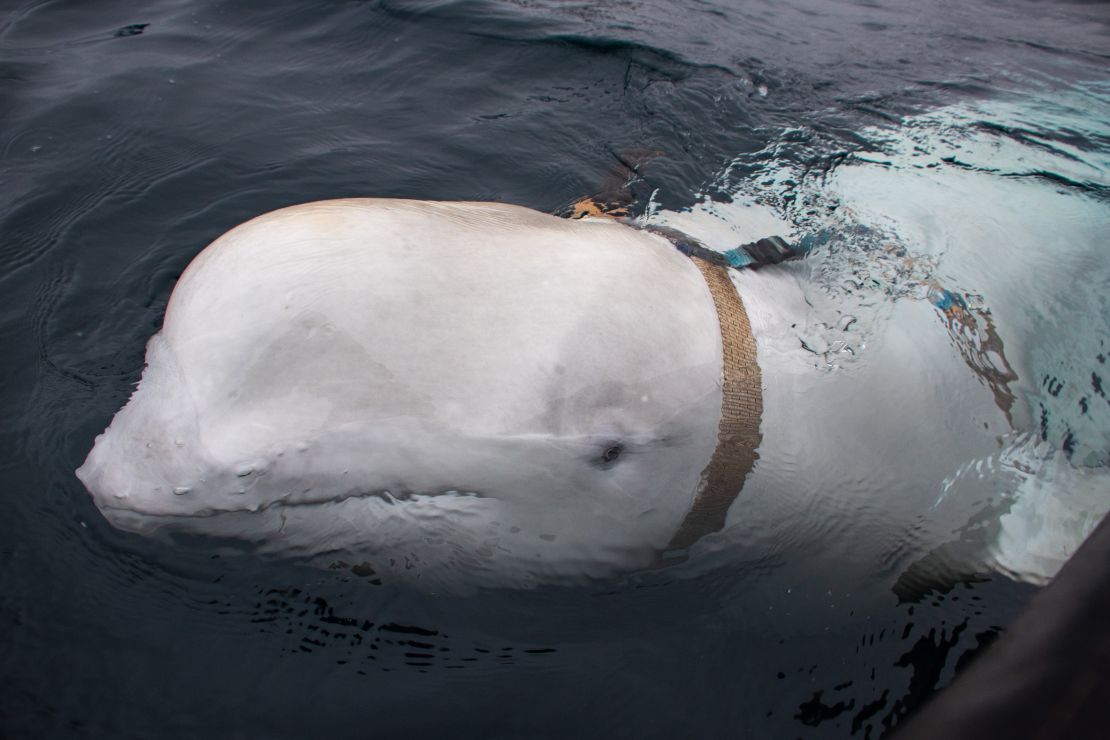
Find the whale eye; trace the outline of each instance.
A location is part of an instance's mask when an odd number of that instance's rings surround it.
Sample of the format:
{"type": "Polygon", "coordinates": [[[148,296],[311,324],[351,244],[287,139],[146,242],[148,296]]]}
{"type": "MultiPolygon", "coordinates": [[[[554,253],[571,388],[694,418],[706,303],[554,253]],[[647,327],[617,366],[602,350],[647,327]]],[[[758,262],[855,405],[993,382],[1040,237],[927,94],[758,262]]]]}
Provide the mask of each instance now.
{"type": "Polygon", "coordinates": [[[611,443],[606,446],[600,457],[600,462],[605,465],[610,465],[616,462],[619,458],[624,450],[623,446],[618,443],[611,443]]]}
{"type": "Polygon", "coordinates": [[[589,464],[601,469],[608,469],[617,464],[627,451],[625,442],[626,438],[624,432],[614,425],[608,425],[591,436],[588,450],[584,450],[587,456],[586,460],[589,464]]]}

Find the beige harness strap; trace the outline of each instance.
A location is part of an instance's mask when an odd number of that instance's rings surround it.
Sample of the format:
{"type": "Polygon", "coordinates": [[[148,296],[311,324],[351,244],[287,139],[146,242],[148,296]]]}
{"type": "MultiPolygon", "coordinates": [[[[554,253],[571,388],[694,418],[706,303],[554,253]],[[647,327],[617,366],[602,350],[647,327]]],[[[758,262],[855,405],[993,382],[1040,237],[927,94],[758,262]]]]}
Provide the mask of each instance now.
{"type": "MultiPolygon", "coordinates": [[[[703,275],[714,302],[721,330],[723,363],[722,409],[717,446],[708,464],[701,474],[694,501],[666,548],[657,557],[654,567],[660,567],[683,559],[685,550],[703,537],[723,529],[729,508],[739,494],[758,457],[758,448],[761,442],[762,396],[761,372],[757,362],[756,344],[744,305],[729,276],[727,268],[688,254],[703,275]]],[[[573,203],[571,218],[581,218],[587,216],[619,218],[628,212],[622,207],[616,213],[591,197],[573,203]]],[[[682,235],[657,227],[652,230],[673,242],[682,235]]]]}
{"type": "Polygon", "coordinates": [[[738,495],[758,456],[757,450],[761,442],[762,393],[760,369],[757,362],[755,341],[744,305],[725,268],[691,256],[706,281],[714,302],[721,329],[723,362],[722,410],[718,434],[718,444],[707,466],[702,472],[693,504],[669,544],[663,558],[669,560],[674,551],[686,549],[704,536],[722,529],[730,506],[738,495]]]}

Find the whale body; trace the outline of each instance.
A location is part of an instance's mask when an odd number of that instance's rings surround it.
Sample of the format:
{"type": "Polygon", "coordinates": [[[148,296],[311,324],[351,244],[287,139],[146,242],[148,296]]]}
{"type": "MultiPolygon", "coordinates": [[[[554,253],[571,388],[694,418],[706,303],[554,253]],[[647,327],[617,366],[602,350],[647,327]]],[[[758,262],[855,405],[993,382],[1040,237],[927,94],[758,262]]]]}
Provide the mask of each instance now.
{"type": "MultiPolygon", "coordinates": [[[[740,549],[757,560],[792,546],[822,562],[908,563],[1017,490],[1023,497],[994,528],[998,541],[981,543],[989,567],[1039,582],[1051,576],[1105,510],[1101,496],[1045,507],[1045,487],[1021,482],[1027,469],[1014,445],[1010,406],[953,344],[954,335],[927,300],[883,302],[869,323],[807,289],[804,264],[730,273],[723,289],[739,298],[761,372],[745,377],[759,399],[748,467],[725,483],[729,496],[711,525],[688,537],[720,449],[734,443],[727,428],[729,332],[707,274],[663,236],[606,218],[565,219],[505,204],[351,199],[304,204],[268,213],[231,230],[196,256],[172,292],[162,330],[149,341],[142,381],[76,472],[107,519],[118,528],[149,535],[199,534],[248,542],[259,551],[441,589],[579,582],[664,565],[673,548],[740,549]],[[852,362],[829,363],[836,353],[853,356],[852,362]]],[[[672,215],[671,224],[695,232],[704,210],[672,215]]]]}

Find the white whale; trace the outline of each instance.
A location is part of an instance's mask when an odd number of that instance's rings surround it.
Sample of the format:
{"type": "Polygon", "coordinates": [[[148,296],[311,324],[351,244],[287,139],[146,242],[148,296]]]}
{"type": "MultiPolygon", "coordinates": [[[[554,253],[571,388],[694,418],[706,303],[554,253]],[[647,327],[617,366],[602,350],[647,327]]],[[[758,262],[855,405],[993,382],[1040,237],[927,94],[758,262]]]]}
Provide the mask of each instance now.
{"type": "Polygon", "coordinates": [[[880,522],[916,520],[960,463],[998,453],[998,436],[1011,429],[1007,414],[956,350],[928,302],[898,301],[863,358],[836,371],[816,371],[804,344],[813,307],[797,268],[723,275],[681,254],[665,237],[606,219],[567,220],[510,205],[354,199],[298,205],[258,217],[221,236],[192,262],[173,291],[162,331],[151,339],[141,383],[76,472],[113,525],[143,534],[189,532],[246,539],[263,552],[373,569],[375,573],[432,586],[523,586],[606,577],[667,562],[693,545],[739,531],[750,546],[780,547],[835,519],[851,529],[834,534],[884,558],[898,540],[878,530],[880,522]]]}
{"type": "Polygon", "coordinates": [[[438,572],[465,572],[469,581],[523,584],[606,574],[649,563],[670,541],[689,509],[700,477],[717,444],[722,347],[713,301],[699,270],[663,238],[606,220],[570,221],[509,205],[340,199],[288,208],[243,223],[216,241],[193,261],[173,291],[162,331],[151,340],[140,386],[95,445],[78,474],[112,523],[133,531],[186,530],[246,537],[270,552],[318,555],[433,579],[438,572]]]}

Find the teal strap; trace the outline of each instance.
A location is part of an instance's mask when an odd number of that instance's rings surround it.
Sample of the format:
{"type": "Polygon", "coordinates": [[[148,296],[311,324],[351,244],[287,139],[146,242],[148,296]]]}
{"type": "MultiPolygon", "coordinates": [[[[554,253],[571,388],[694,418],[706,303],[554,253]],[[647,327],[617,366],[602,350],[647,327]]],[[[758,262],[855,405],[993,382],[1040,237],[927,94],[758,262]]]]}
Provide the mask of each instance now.
{"type": "Polygon", "coordinates": [[[777,236],[768,237],[722,252],[708,248],[696,240],[671,228],[649,225],[646,230],[662,235],[672,242],[677,249],[687,255],[701,259],[707,262],[735,269],[754,269],[783,262],[802,258],[816,245],[828,239],[824,231],[814,236],[803,237],[798,243],[792,244],[777,236]]]}
{"type": "Polygon", "coordinates": [[[729,266],[737,269],[741,269],[752,265],[754,261],[750,255],[741,247],[728,250],[721,254],[727,261],[729,266]]]}

